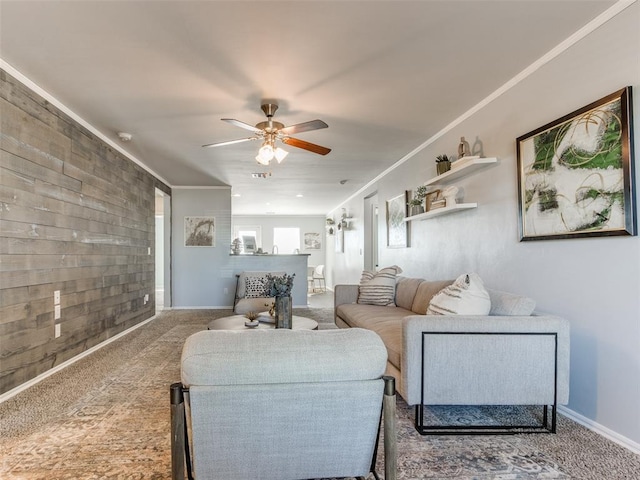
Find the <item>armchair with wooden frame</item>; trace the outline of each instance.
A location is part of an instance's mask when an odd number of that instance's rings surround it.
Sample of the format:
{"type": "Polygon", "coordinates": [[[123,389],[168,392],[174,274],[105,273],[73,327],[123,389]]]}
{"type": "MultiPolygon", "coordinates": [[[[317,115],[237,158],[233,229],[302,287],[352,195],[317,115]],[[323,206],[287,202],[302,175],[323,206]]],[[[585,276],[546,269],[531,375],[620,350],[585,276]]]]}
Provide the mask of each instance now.
{"type": "Polygon", "coordinates": [[[373,332],[362,329],[313,331],[278,329],[240,332],[222,331],[203,331],[190,336],[183,347],[181,366],[181,382],[171,385],[172,472],[174,480],[187,478],[237,480],[252,478],[268,480],[357,477],[378,476],[375,468],[380,429],[383,422],[385,480],[396,480],[395,382],[393,377],[383,377],[388,354],[379,336],[373,332]]]}

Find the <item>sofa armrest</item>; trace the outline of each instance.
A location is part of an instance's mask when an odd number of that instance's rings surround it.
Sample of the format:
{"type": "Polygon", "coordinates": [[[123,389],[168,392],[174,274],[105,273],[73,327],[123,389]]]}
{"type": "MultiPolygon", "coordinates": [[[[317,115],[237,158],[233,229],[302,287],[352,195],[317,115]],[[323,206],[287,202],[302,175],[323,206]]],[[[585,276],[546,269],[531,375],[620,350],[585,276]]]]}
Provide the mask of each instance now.
{"type": "Polygon", "coordinates": [[[356,303],[358,298],[359,289],[359,285],[349,284],[344,284],[340,285],[334,285],[334,307],[338,307],[339,305],[356,303]]]}
{"type": "Polygon", "coordinates": [[[568,404],[569,388],[569,322],[565,319],[550,315],[518,316],[408,316],[403,319],[403,342],[402,375],[405,399],[409,405],[421,404],[421,386],[423,373],[425,380],[425,404],[552,404],[555,395],[558,404],[568,404]],[[423,332],[426,332],[424,369],[422,364],[423,332]]]}

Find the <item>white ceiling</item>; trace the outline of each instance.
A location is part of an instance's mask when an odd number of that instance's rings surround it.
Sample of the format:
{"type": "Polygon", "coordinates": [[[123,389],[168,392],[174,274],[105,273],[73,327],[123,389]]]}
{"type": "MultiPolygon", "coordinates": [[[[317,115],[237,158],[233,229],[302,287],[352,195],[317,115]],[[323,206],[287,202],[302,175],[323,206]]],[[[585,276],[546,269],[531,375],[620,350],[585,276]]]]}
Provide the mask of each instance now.
{"type": "Polygon", "coordinates": [[[578,0],[544,1],[208,1],[0,1],[0,58],[126,150],[172,186],[232,186],[234,214],[325,214],[616,2],[612,1],[578,0]],[[251,133],[219,120],[230,117],[253,125],[265,119],[260,107],[261,99],[276,99],[280,106],[275,119],[289,125],[319,118],[327,122],[330,128],[299,134],[295,137],[333,149],[325,158],[293,147],[283,163],[266,168],[255,163],[258,141],[203,150],[202,144],[248,137],[251,133]],[[118,131],[132,133],[132,142],[119,143],[118,131]],[[252,172],[272,172],[268,179],[251,179],[252,172]]]}

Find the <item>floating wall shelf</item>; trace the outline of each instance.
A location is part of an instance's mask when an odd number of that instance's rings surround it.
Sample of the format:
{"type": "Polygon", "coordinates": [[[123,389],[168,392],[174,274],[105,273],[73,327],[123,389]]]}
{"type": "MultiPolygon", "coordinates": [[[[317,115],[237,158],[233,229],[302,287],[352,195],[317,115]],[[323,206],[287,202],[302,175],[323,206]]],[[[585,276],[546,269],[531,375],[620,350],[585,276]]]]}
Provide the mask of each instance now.
{"type": "Polygon", "coordinates": [[[445,215],[461,211],[470,209],[477,208],[478,204],[476,203],[458,203],[453,206],[441,208],[429,211],[425,213],[420,214],[404,218],[405,222],[430,219],[438,216],[445,215]]]}
{"type": "MultiPolygon", "coordinates": [[[[497,158],[490,157],[488,158],[479,158],[471,160],[460,167],[454,168],[425,182],[424,185],[428,186],[433,185],[450,183],[457,179],[470,174],[478,170],[489,166],[489,165],[497,163],[497,158]]],[[[455,165],[456,161],[452,163],[455,165]]]]}
{"type": "MultiPolygon", "coordinates": [[[[425,182],[424,185],[429,186],[448,184],[462,177],[473,173],[498,162],[497,158],[490,157],[488,158],[477,158],[466,160],[463,159],[463,164],[431,179],[425,182]]],[[[447,215],[465,210],[477,208],[478,203],[458,203],[454,205],[437,209],[413,216],[406,217],[405,222],[417,220],[425,220],[444,215],[447,215]]]]}

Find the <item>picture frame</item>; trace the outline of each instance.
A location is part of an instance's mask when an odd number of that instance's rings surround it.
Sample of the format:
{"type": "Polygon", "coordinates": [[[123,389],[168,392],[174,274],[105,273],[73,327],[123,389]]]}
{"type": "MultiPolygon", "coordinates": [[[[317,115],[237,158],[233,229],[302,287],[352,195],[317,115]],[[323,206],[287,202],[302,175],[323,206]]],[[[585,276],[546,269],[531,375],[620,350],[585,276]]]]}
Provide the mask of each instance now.
{"type": "Polygon", "coordinates": [[[316,232],[304,232],[303,238],[304,250],[321,250],[322,244],[321,234],[316,232]]]}
{"type": "Polygon", "coordinates": [[[184,241],[185,247],[215,247],[215,217],[193,216],[184,216],[184,241]]]}
{"type": "Polygon", "coordinates": [[[632,110],[632,87],[625,87],[586,106],[517,138],[517,161],[520,241],[560,239],[601,236],[637,235],[637,225],[635,197],[632,110]]]}
{"type": "Polygon", "coordinates": [[[387,247],[392,248],[405,248],[409,246],[409,223],[404,221],[408,214],[408,203],[410,192],[406,190],[404,193],[391,199],[386,202],[386,215],[387,237],[387,247]]]}

